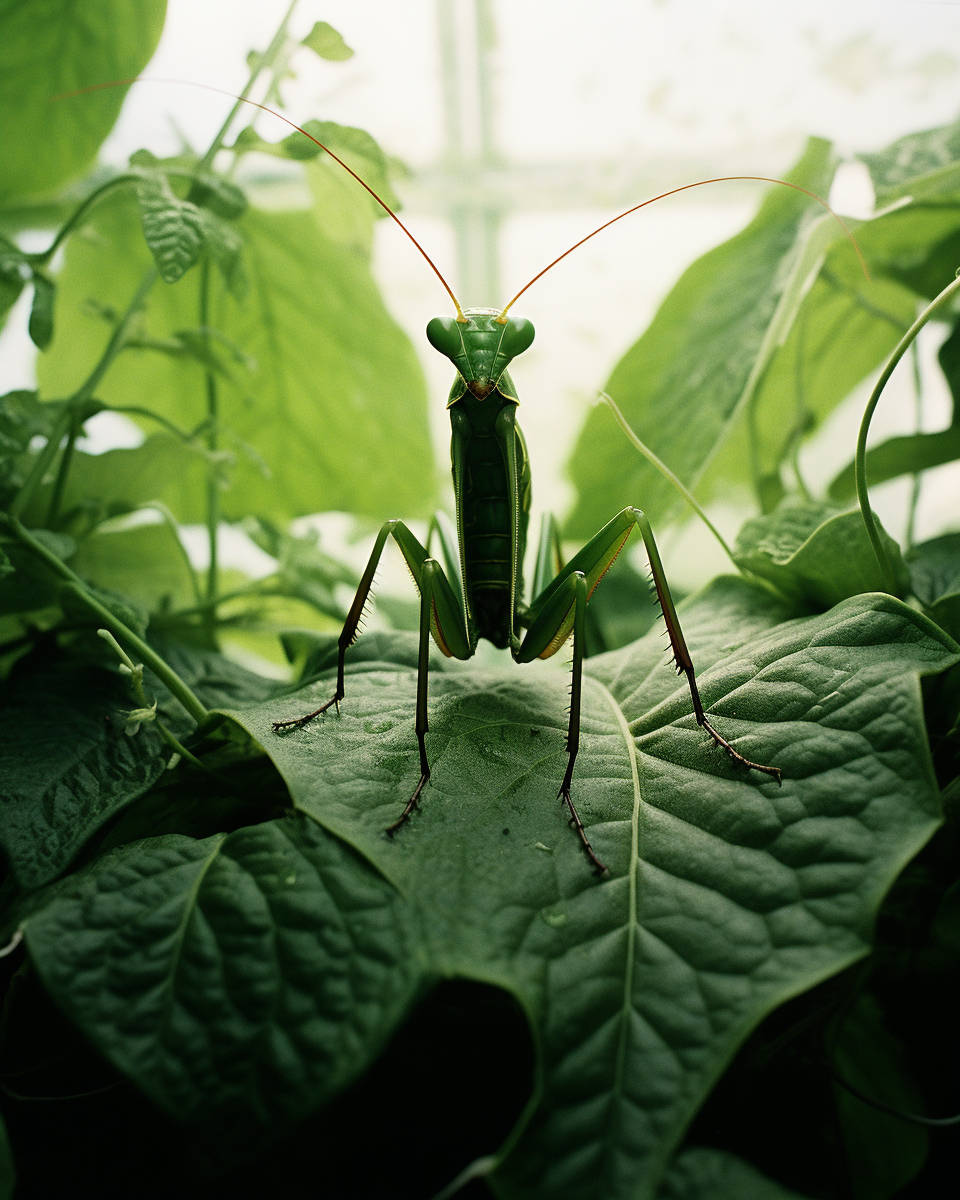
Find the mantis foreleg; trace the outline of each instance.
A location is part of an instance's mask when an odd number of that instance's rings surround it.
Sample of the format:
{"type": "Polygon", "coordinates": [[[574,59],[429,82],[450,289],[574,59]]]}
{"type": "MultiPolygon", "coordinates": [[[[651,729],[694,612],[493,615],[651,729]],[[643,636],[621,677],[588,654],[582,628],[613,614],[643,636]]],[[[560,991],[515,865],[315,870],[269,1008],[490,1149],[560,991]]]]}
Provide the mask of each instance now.
{"type": "Polygon", "coordinates": [[[393,537],[406,560],[420,594],[420,634],[419,643],[416,724],[421,774],[419,782],[398,820],[385,831],[392,835],[406,821],[414,810],[430,774],[425,745],[425,735],[428,729],[427,709],[429,645],[431,634],[444,655],[465,659],[473,654],[475,646],[471,642],[467,631],[458,579],[456,589],[448,580],[439,564],[401,520],[390,520],[382,526],[361,579],[338,642],[338,665],[336,689],[332,697],[316,709],[299,717],[273,723],[274,732],[280,733],[301,728],[332,706],[338,707],[345,694],[345,653],[356,639],[378,565],[388,538],[393,537]]]}

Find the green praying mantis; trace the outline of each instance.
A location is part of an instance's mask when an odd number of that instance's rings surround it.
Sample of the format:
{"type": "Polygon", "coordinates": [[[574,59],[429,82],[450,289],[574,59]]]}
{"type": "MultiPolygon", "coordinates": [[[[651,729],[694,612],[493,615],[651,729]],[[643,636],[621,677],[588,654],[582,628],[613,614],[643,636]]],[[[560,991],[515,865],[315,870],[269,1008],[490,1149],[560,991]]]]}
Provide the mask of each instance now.
{"type": "Polygon", "coordinates": [[[525,441],[517,421],[518,397],[507,368],[533,343],[535,332],[531,321],[507,315],[518,299],[550,269],[608,226],[657,201],[692,188],[730,180],[750,180],[790,187],[818,201],[837,221],[860,255],[855,240],[824,199],[795,183],[763,176],[741,175],[695,181],[636,204],[589,233],[535,275],[503,309],[463,309],[443,275],[408,228],[368,183],[333,151],[306,130],[265,105],[206,84],[193,84],[272,114],[309,139],[357,181],[407,236],[439,279],[454,306],[455,316],[433,317],[425,331],[432,346],[450,360],[456,372],[447,405],[451,421],[451,459],[456,513],[455,528],[442,513],[432,521],[426,547],[399,518],[388,521],[381,527],[339,637],[336,687],[331,697],[313,711],[272,724],[277,735],[301,728],[345,699],[345,655],[357,637],[376,571],[388,539],[393,538],[408,565],[420,597],[418,666],[415,728],[421,769],[418,782],[397,820],[384,831],[392,837],[417,809],[430,776],[426,737],[428,730],[428,657],[431,638],[443,655],[466,661],[474,656],[481,638],[509,651],[517,664],[553,657],[572,636],[572,678],[566,740],[567,763],[557,795],[596,874],[608,872],[594,850],[571,793],[579,746],[586,609],[590,598],[636,528],[642,538],[677,672],[686,678],[695,718],[707,736],[739,767],[781,781],[780,768],[748,759],[709,721],[649,520],[639,507],[629,506],[616,515],[567,563],[560,562],[558,529],[552,517],[544,518],[537,550],[531,598],[525,598],[523,571],[530,508],[531,472],[525,441]],[[439,544],[439,558],[430,552],[434,536],[439,544]]]}
{"type": "MultiPolygon", "coordinates": [[[[636,528],[642,538],[677,672],[686,678],[694,714],[703,731],[737,766],[782,781],[780,768],[748,759],[712,725],[703,707],[693,666],[649,520],[639,507],[627,507],[617,514],[566,564],[559,563],[559,536],[553,517],[544,518],[537,550],[531,598],[526,599],[523,574],[531,494],[531,472],[525,441],[517,420],[518,396],[507,368],[533,343],[535,332],[531,321],[507,315],[518,298],[549,269],[607,226],[664,196],[719,180],[696,181],[630,208],[586,236],[536,275],[503,309],[463,309],[445,279],[412,234],[375,192],[329,149],[319,144],[371,194],[408,236],[437,275],[454,304],[455,316],[434,317],[425,329],[430,344],[451,361],[456,373],[447,404],[451,422],[451,460],[456,512],[455,527],[441,514],[433,520],[426,547],[399,518],[382,525],[339,638],[336,690],[322,705],[301,716],[272,723],[277,735],[301,728],[345,699],[345,653],[355,641],[381,556],[390,537],[398,544],[421,598],[415,729],[421,776],[400,815],[384,832],[393,837],[417,809],[431,774],[428,753],[428,658],[431,638],[443,655],[463,660],[473,657],[481,638],[509,652],[518,665],[552,657],[573,636],[572,674],[566,743],[567,762],[558,793],[593,870],[600,876],[608,871],[594,850],[571,793],[579,748],[585,625],[588,601],[636,528]],[[434,535],[439,545],[439,556],[430,551],[434,535]]],[[[793,183],[756,176],[732,176],[780,184],[807,192],[793,183]]]]}

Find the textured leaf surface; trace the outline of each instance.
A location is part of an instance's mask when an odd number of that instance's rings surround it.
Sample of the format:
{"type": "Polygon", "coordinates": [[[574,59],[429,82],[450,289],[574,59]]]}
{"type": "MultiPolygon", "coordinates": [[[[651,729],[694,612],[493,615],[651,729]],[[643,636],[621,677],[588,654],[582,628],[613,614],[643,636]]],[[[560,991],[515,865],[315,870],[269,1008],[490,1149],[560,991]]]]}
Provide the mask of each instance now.
{"type": "Polygon", "coordinates": [[[184,1121],[197,1123],[216,1113],[222,1121],[212,1153],[250,1152],[248,1138],[278,1132],[364,1069],[410,1001],[421,969],[410,953],[398,893],[350,851],[302,817],[261,824],[199,841],[176,835],[146,840],[110,853],[59,888],[52,903],[26,922],[26,943],[47,987],[116,1065],[136,1079],[158,1103],[184,1121]]]}
{"type": "Polygon", "coordinates": [[[120,676],[92,665],[62,664],[55,668],[46,663],[10,682],[0,714],[0,798],[2,805],[0,840],[18,881],[26,888],[41,887],[63,871],[87,838],[113,815],[146,791],[161,773],[170,754],[153,730],[143,729],[133,738],[124,735],[122,712],[135,706],[128,685],[120,676]]]}
{"type": "Polygon", "coordinates": [[[0,149],[0,199],[6,200],[52,189],[77,174],[90,163],[115,122],[127,89],[121,86],[49,103],[52,97],[88,86],[137,76],[153,54],[163,26],[167,0],[99,0],[94,4],[78,4],[71,0],[1,0],[0,5],[0,111],[4,133],[0,149]]]}
{"type": "Polygon", "coordinates": [[[136,186],[144,237],[156,262],[161,278],[168,283],[175,283],[198,261],[204,246],[205,236],[201,213],[197,206],[174,195],[162,174],[142,179],[136,186]]]}
{"type": "MultiPolygon", "coordinates": [[[[217,288],[212,324],[253,359],[256,368],[221,386],[222,447],[237,460],[221,502],[227,518],[251,512],[282,519],[326,509],[341,509],[383,518],[428,512],[435,494],[431,450],[426,427],[424,383],[412,347],[385,311],[366,266],[354,253],[337,248],[323,236],[310,211],[267,213],[251,210],[236,224],[245,239],[251,291],[242,304],[217,288]]],[[[47,394],[69,394],[92,367],[110,331],[85,306],[90,296],[122,312],[150,263],[130,201],[121,199],[98,210],[94,222],[104,242],[72,239],[58,290],[58,338],[40,365],[41,388],[47,394]]],[[[97,394],[116,405],[147,404],[183,428],[193,428],[204,418],[205,396],[201,368],[191,357],[146,350],[126,353],[116,363],[97,394]]],[[[151,336],[165,338],[197,324],[197,271],[175,285],[154,287],[145,319],[151,336]]],[[[159,495],[182,520],[203,520],[206,488],[195,478],[172,471],[159,495]]]]}
{"type": "MultiPolygon", "coordinates": [[[[840,513],[829,504],[809,503],[786,506],[769,515],[747,521],[738,535],[734,557],[741,568],[770,581],[789,599],[808,609],[821,610],[859,593],[884,590],[885,581],[859,511],[840,513]]],[[[910,578],[897,543],[881,528],[881,538],[903,594],[909,590],[910,578]]]]}
{"type": "Polygon", "coordinates": [[[865,953],[877,904],[894,876],[937,825],[937,791],[926,750],[918,675],[951,662],[951,644],[924,618],[888,596],[857,597],[824,615],[780,624],[784,612],[765,595],[733,579],[710,587],[683,615],[708,711],[744,754],[782,767],[784,786],[739,773],[695,726],[686,693],[664,660],[658,632],[621,651],[590,660],[575,797],[610,879],[594,880],[555,797],[564,764],[565,677],[558,673],[470,671],[449,663],[431,677],[430,780],[418,816],[391,841],[383,833],[417,783],[413,731],[415,638],[382,638],[354,663],[341,712],[281,738],[269,721],[294,715],[328,694],[331,682],[236,717],[269,750],[300,809],[356,846],[402,888],[420,912],[427,952],[436,970],[502,984],[517,994],[534,1021],[545,1067],[542,1102],[496,1179],[504,1196],[576,1198],[652,1196],[684,1128],[739,1043],[772,1007],[865,953]]]}
{"type": "MultiPolygon", "coordinates": [[[[164,433],[148,437],[139,447],[114,449],[98,455],[76,451],[62,495],[60,510],[64,513],[83,512],[91,524],[130,512],[150,501],[168,499],[180,489],[200,492],[206,477],[207,460],[199,448],[164,433]]],[[[40,525],[48,512],[54,483],[49,481],[40,487],[24,515],[28,523],[40,525]]]]}

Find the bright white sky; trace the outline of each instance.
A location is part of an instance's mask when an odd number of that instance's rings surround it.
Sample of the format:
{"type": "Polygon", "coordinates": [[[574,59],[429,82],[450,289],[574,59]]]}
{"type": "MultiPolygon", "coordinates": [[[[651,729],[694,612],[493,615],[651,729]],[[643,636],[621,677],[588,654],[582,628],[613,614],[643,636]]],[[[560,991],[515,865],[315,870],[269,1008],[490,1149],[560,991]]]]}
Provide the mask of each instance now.
{"type": "MultiPolygon", "coordinates": [[[[902,134],[952,120],[960,110],[960,3],[942,0],[650,0],[505,0],[496,0],[496,143],[509,161],[521,163],[656,161],[677,166],[677,184],[716,170],[779,176],[790,166],[810,132],[832,138],[843,153],[877,149],[902,134]]],[[[592,396],[687,262],[743,226],[757,197],[719,185],[683,202],[665,202],[596,239],[531,291],[522,311],[538,325],[538,341],[515,369],[539,500],[561,513],[571,498],[560,469],[592,396]]],[[[298,78],[287,87],[288,113],[295,121],[314,116],[363,127],[415,169],[430,166],[441,150],[442,118],[435,0],[300,0],[291,29],[299,38],[318,20],[330,21],[357,53],[349,62],[327,64],[305,51],[297,61],[298,78]]],[[[158,53],[145,74],[202,81],[236,91],[244,84],[246,51],[266,46],[288,0],[169,0],[169,18],[158,53]]],[[[446,307],[437,283],[398,233],[380,222],[377,268],[393,311],[423,351],[432,393],[439,454],[446,454],[444,402],[450,367],[427,347],[421,333],[427,318],[446,307]]],[[[174,125],[199,145],[208,140],[224,115],[223,98],[191,89],[136,87],[106,153],[117,161],[142,144],[160,153],[177,146],[174,125]]],[[[561,203],[549,212],[515,215],[504,226],[501,275],[511,293],[558,253],[613,213],[564,209],[561,203]]],[[[432,254],[453,272],[453,242],[443,220],[412,214],[411,224],[432,254]]],[[[854,167],[832,197],[842,211],[861,212],[865,199],[862,177],[854,167]]],[[[878,431],[910,427],[908,391],[890,400],[878,431]]],[[[924,509],[921,532],[937,532],[949,510],[944,500],[924,509]]],[[[848,423],[836,459],[845,462],[854,450],[848,423]]]]}

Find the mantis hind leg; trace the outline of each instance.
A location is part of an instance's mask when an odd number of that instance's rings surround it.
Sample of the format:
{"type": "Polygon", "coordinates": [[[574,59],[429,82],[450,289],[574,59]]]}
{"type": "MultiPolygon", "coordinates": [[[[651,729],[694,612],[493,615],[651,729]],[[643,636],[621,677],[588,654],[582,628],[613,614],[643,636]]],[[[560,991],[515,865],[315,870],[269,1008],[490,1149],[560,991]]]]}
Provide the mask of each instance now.
{"type": "MultiPolygon", "coordinates": [[[[570,573],[581,570],[586,576],[589,597],[623,547],[633,528],[637,528],[641,534],[650,565],[653,583],[667,629],[678,673],[685,675],[690,692],[693,710],[698,723],[738,766],[764,773],[781,782],[782,774],[779,768],[755,762],[747,758],[734,748],[707,719],[699,692],[692,659],[688,651],[650,524],[642,510],[630,507],[623,510],[604,527],[564,568],[557,577],[531,605],[531,612],[538,613],[551,603],[556,590],[570,573]]],[[[544,658],[554,652],[568,634],[572,624],[572,614],[568,614],[560,627],[553,643],[543,653],[544,658]]]]}

